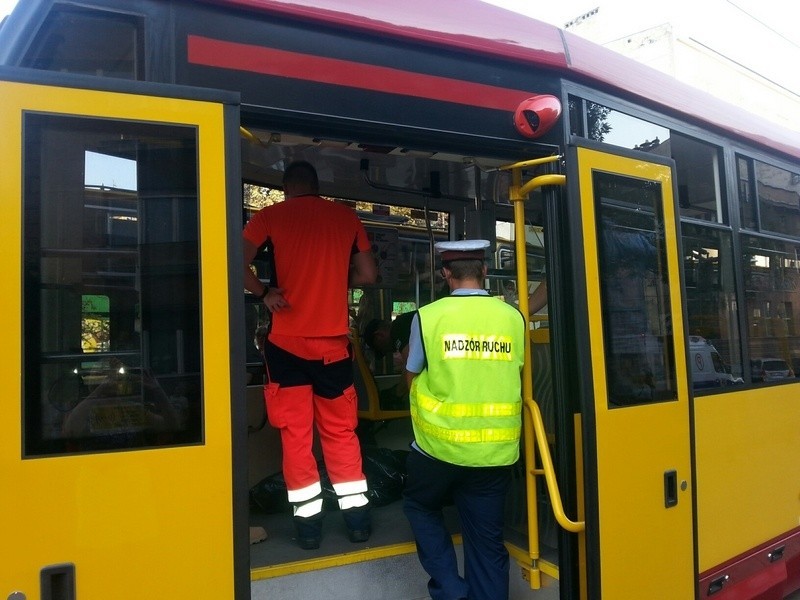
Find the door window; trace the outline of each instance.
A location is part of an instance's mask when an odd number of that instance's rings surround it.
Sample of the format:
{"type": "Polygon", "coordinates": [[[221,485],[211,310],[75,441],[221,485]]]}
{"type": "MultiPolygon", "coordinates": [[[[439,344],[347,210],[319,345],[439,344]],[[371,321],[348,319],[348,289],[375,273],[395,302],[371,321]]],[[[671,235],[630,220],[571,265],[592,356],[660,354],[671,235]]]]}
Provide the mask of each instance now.
{"type": "Polygon", "coordinates": [[[174,445],[201,442],[201,341],[196,128],[118,121],[43,114],[25,115],[24,182],[24,448],[25,456],[174,445]]]}
{"type": "Polygon", "coordinates": [[[674,358],[672,351],[672,332],[664,231],[661,183],[653,180],[642,180],[619,175],[595,171],[593,176],[597,214],[599,266],[604,340],[606,349],[606,372],[609,408],[676,399],[674,358]]]}

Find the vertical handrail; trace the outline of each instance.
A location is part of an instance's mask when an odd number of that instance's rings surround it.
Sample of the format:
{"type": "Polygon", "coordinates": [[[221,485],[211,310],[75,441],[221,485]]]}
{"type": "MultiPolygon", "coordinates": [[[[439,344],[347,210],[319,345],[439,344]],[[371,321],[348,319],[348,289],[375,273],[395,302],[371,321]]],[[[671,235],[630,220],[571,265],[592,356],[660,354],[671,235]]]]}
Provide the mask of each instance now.
{"type": "MultiPolygon", "coordinates": [[[[537,564],[540,557],[538,521],[538,509],[536,499],[536,474],[544,474],[556,521],[568,531],[577,532],[585,528],[585,522],[574,522],[567,518],[564,512],[540,410],[533,398],[532,379],[532,361],[530,335],[526,331],[524,352],[525,356],[522,375],[522,388],[523,404],[530,417],[530,424],[527,420],[523,422],[524,449],[525,453],[529,554],[532,565],[531,588],[540,588],[540,574],[537,564]],[[537,445],[542,459],[543,470],[536,469],[535,453],[537,445]]],[[[512,178],[509,193],[510,200],[513,204],[518,297],[520,310],[527,320],[529,307],[528,296],[527,258],[524,203],[531,191],[547,185],[566,185],[566,176],[557,174],[548,174],[535,177],[523,185],[522,180],[522,168],[555,162],[561,156],[551,156],[503,166],[500,170],[510,170],[512,178]]]]}

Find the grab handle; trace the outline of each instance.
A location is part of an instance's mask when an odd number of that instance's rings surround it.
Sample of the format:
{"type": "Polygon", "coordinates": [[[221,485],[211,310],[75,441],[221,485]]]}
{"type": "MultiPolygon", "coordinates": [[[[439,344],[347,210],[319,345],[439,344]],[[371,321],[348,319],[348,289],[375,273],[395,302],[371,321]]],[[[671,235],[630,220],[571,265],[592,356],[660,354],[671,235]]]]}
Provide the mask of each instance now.
{"type": "Polygon", "coordinates": [[[75,568],[74,564],[68,563],[63,563],[49,566],[42,568],[40,572],[41,600],[76,600],[75,572],[75,568]]]}

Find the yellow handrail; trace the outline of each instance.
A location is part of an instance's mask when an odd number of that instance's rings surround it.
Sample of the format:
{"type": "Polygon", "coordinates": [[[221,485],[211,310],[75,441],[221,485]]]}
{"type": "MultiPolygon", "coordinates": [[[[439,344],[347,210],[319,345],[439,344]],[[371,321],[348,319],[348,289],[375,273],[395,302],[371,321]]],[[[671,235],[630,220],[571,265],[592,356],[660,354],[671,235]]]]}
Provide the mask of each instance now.
{"type": "Polygon", "coordinates": [[[585,521],[572,521],[565,513],[562,502],[547,441],[546,433],[538,404],[534,401],[525,400],[524,405],[529,412],[535,432],[535,437],[543,465],[543,469],[530,469],[531,475],[544,474],[551,500],[554,516],[561,527],[571,532],[578,533],[585,529],[585,521]]]}
{"type": "Polygon", "coordinates": [[[247,129],[240,125],[239,131],[241,136],[247,139],[252,143],[260,145],[264,145],[260,139],[247,129]]]}
{"type": "MultiPolygon", "coordinates": [[[[536,590],[541,586],[541,580],[538,566],[539,554],[538,510],[536,503],[536,474],[544,474],[555,517],[560,526],[571,532],[580,532],[586,527],[583,521],[571,521],[564,512],[540,410],[533,398],[530,335],[525,335],[525,359],[523,367],[522,382],[523,403],[530,416],[532,426],[524,427],[524,446],[525,450],[529,553],[532,564],[531,573],[531,587],[536,590]],[[543,468],[535,469],[535,450],[537,445],[541,455],[543,468]]],[[[529,308],[527,291],[528,287],[524,202],[533,190],[546,185],[566,185],[566,176],[557,174],[548,174],[535,177],[522,185],[522,168],[558,161],[562,156],[550,156],[503,166],[499,170],[511,170],[512,180],[509,192],[514,209],[515,242],[517,275],[517,288],[519,292],[519,310],[527,317],[529,308]]]]}

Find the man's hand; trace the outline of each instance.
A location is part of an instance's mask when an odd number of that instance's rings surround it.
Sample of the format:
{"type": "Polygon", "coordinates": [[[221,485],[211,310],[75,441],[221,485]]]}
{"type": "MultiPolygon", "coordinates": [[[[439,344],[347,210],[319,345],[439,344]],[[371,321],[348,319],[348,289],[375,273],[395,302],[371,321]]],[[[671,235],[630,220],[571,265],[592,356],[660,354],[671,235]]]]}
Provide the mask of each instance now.
{"type": "Polygon", "coordinates": [[[284,288],[269,288],[269,291],[263,299],[263,302],[270,312],[278,312],[282,310],[291,308],[284,296],[284,288]]]}

